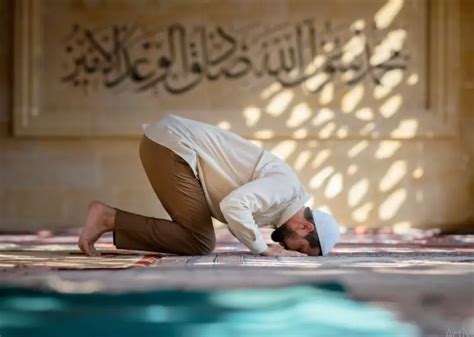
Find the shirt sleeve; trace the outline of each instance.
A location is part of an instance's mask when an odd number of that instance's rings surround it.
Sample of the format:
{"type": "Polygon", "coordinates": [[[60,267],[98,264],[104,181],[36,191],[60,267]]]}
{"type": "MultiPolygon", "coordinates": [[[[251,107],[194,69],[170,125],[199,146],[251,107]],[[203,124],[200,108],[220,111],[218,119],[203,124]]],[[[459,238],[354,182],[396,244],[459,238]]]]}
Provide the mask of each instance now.
{"type": "Polygon", "coordinates": [[[219,206],[226,221],[230,232],[241,242],[248,247],[253,254],[260,254],[269,248],[262,237],[253,217],[253,213],[258,211],[263,212],[273,207],[277,207],[291,198],[294,192],[285,175],[281,174],[274,174],[274,175],[257,179],[243,185],[230,193],[220,202],[219,206]]]}

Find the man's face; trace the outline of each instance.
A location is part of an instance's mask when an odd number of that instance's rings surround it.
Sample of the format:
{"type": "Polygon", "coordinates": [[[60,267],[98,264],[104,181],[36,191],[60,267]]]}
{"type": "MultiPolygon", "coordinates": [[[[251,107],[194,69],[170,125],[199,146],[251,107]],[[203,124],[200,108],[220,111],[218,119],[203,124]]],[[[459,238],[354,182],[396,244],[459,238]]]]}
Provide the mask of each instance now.
{"type": "Polygon", "coordinates": [[[278,242],[287,250],[298,251],[298,252],[313,256],[316,256],[320,254],[320,247],[312,247],[306,237],[306,236],[311,234],[314,229],[314,225],[310,223],[309,224],[293,224],[285,223],[274,231],[271,236],[273,241],[278,242]]]}

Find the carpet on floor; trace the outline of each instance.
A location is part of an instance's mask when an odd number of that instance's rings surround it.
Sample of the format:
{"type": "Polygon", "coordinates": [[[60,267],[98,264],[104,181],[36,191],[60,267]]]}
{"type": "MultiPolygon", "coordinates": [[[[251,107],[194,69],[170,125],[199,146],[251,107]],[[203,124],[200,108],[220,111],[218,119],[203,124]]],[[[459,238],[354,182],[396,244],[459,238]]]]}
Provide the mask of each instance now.
{"type": "Polygon", "coordinates": [[[62,270],[79,270],[102,269],[121,269],[153,265],[156,261],[156,257],[142,254],[122,254],[114,252],[102,252],[100,257],[88,257],[81,253],[72,251],[0,251],[0,270],[20,268],[26,268],[62,270]]]}
{"type": "MultiPolygon", "coordinates": [[[[149,266],[207,266],[211,265],[220,266],[237,266],[308,267],[315,267],[321,264],[320,258],[310,257],[274,257],[254,256],[240,243],[233,238],[227,231],[219,231],[218,236],[218,243],[214,252],[205,256],[179,256],[149,252],[114,249],[111,235],[104,235],[95,246],[102,254],[98,257],[88,257],[81,253],[77,246],[77,235],[72,234],[28,235],[0,235],[0,270],[27,268],[32,269],[72,270],[77,269],[122,269],[149,266]]],[[[402,260],[406,254],[422,256],[428,254],[451,254],[474,253],[474,235],[449,235],[437,236],[428,231],[418,231],[413,234],[401,235],[390,233],[377,233],[361,234],[347,233],[342,235],[341,239],[329,256],[324,258],[327,263],[332,258],[339,258],[339,263],[343,263],[345,258],[370,257],[386,257],[402,260]]],[[[264,233],[264,237],[268,240],[269,233],[264,233]]]]}

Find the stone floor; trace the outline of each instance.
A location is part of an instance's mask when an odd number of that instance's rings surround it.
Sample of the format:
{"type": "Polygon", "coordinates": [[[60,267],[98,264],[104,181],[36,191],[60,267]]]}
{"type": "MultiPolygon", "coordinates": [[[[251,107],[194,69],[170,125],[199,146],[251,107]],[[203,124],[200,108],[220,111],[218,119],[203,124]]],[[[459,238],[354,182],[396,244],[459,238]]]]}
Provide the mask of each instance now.
{"type": "Polygon", "coordinates": [[[165,288],[180,289],[237,288],[250,287],[270,287],[293,284],[335,281],[341,284],[353,298],[386,308],[394,312],[400,320],[415,324],[420,330],[422,336],[474,336],[474,235],[436,235],[432,232],[413,231],[400,235],[380,232],[374,233],[346,232],[331,254],[325,257],[279,258],[252,256],[224,230],[218,232],[218,246],[214,254],[206,256],[176,256],[144,252],[114,250],[110,235],[99,240],[98,247],[104,254],[98,258],[86,258],[76,249],[77,232],[61,233],[39,232],[35,234],[13,235],[0,235],[0,285],[45,289],[70,293],[146,291],[165,288]]]}

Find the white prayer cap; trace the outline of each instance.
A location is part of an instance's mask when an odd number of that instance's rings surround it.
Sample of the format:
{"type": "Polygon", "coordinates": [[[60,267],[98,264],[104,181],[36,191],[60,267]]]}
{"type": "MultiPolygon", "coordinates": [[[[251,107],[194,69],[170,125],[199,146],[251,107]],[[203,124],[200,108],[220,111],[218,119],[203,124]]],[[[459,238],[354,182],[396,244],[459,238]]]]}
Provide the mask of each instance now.
{"type": "Polygon", "coordinates": [[[339,226],[335,219],[329,214],[325,212],[316,209],[312,209],[312,213],[317,233],[320,243],[322,255],[327,255],[338,241],[340,236],[339,226]]]}

